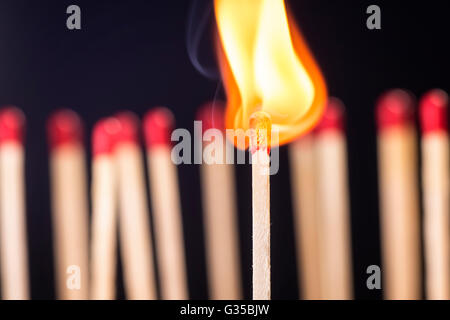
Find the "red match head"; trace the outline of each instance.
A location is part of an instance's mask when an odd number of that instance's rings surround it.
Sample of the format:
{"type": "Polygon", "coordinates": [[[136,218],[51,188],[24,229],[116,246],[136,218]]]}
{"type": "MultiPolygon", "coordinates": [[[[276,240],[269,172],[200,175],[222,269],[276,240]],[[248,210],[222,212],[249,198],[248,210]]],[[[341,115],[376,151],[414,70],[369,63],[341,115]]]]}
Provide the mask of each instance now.
{"type": "Polygon", "coordinates": [[[94,127],[92,135],[92,142],[93,154],[94,156],[101,155],[107,155],[112,153],[115,145],[116,138],[119,132],[120,128],[120,124],[118,120],[113,117],[108,117],[110,118],[103,119],[97,122],[94,127]]]}
{"type": "Polygon", "coordinates": [[[24,137],[25,116],[21,110],[15,107],[6,107],[0,110],[0,144],[7,142],[12,142],[23,143],[24,137]]]}
{"type": "Polygon", "coordinates": [[[414,113],[414,98],[409,92],[399,89],[394,89],[382,95],[377,102],[376,113],[378,128],[380,130],[386,129],[407,124],[413,121],[414,113]]]}
{"type": "Polygon", "coordinates": [[[116,136],[116,144],[124,143],[128,143],[139,144],[139,135],[138,131],[139,125],[139,119],[136,114],[129,111],[124,111],[115,115],[115,117],[118,121],[119,125],[119,129],[116,136]]]}
{"type": "Polygon", "coordinates": [[[67,144],[81,144],[82,140],[83,128],[81,120],[77,113],[69,109],[63,109],[53,113],[50,117],[47,122],[47,131],[49,144],[51,149],[54,149],[67,144]]]}
{"type": "Polygon", "coordinates": [[[172,112],[168,109],[164,107],[159,107],[149,111],[144,117],[143,124],[144,135],[147,147],[148,148],[156,146],[167,145],[171,145],[171,133],[174,127],[175,120],[172,112]]]}
{"type": "Polygon", "coordinates": [[[196,118],[198,121],[202,121],[202,127],[204,131],[214,128],[220,130],[224,130],[225,126],[224,113],[225,107],[223,102],[219,101],[210,102],[205,104],[199,108],[196,118]]]}
{"type": "Polygon", "coordinates": [[[441,131],[447,131],[448,127],[447,117],[448,99],[448,95],[443,91],[438,89],[434,89],[425,94],[422,98],[420,102],[419,112],[422,131],[426,133],[441,131]]]}
{"type": "Polygon", "coordinates": [[[339,99],[331,97],[328,101],[323,115],[316,128],[316,132],[320,133],[327,131],[333,131],[344,132],[344,117],[345,109],[343,103],[339,99]]]}

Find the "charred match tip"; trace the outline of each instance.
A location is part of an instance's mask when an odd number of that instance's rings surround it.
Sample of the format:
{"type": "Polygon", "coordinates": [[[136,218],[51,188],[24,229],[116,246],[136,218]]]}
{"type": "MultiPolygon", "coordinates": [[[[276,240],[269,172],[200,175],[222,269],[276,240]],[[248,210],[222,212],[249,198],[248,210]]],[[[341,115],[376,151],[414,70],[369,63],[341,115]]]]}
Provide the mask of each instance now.
{"type": "Polygon", "coordinates": [[[147,149],[155,146],[166,146],[171,144],[171,132],[174,128],[175,120],[173,113],[167,108],[163,107],[159,107],[146,112],[148,113],[144,116],[143,125],[144,135],[146,143],[147,149]]]}
{"type": "Polygon", "coordinates": [[[425,94],[422,98],[420,102],[419,113],[422,130],[424,133],[428,133],[448,130],[447,114],[448,102],[448,95],[442,90],[438,89],[434,89],[425,94]]]}
{"type": "Polygon", "coordinates": [[[78,144],[82,143],[82,125],[81,120],[77,113],[69,109],[63,109],[53,113],[50,117],[47,122],[47,130],[49,143],[51,150],[67,144],[78,144]]]}
{"type": "Polygon", "coordinates": [[[0,143],[11,142],[23,143],[24,137],[25,117],[22,111],[16,107],[6,107],[0,110],[0,143]]]}
{"type": "Polygon", "coordinates": [[[334,131],[341,132],[345,131],[345,109],[344,105],[341,100],[337,98],[331,97],[328,101],[325,108],[324,113],[316,128],[316,132],[319,133],[327,131],[334,131]]]}
{"type": "Polygon", "coordinates": [[[270,153],[271,128],[271,119],[269,114],[263,111],[257,111],[251,115],[249,122],[252,132],[250,138],[250,150],[252,154],[259,150],[267,150],[268,153],[270,153]]]}
{"type": "Polygon", "coordinates": [[[202,126],[203,130],[213,129],[217,129],[223,131],[225,127],[224,108],[224,103],[220,101],[210,102],[205,104],[199,108],[196,118],[198,121],[202,121],[202,126]]]}
{"type": "Polygon", "coordinates": [[[93,154],[94,156],[103,155],[107,155],[112,153],[114,149],[116,138],[120,129],[120,124],[118,120],[113,117],[108,117],[110,118],[103,119],[97,122],[94,127],[92,135],[92,142],[93,154]]]}
{"type": "Polygon", "coordinates": [[[414,111],[413,105],[415,100],[411,94],[404,90],[399,89],[395,89],[386,93],[378,100],[376,112],[378,128],[380,130],[388,129],[397,126],[401,126],[409,123],[413,121],[414,111]]]}
{"type": "Polygon", "coordinates": [[[118,120],[120,128],[119,129],[116,136],[116,144],[124,143],[128,143],[139,144],[139,136],[138,132],[139,122],[137,115],[132,112],[128,111],[124,111],[115,115],[115,118],[118,120]]]}

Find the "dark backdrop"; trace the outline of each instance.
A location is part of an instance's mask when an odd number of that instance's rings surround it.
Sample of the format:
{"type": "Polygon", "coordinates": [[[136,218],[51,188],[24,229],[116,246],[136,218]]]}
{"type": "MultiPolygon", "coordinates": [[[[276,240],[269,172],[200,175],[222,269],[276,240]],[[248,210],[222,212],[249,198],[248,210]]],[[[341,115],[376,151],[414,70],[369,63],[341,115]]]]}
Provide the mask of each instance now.
{"type": "MultiPolygon", "coordinates": [[[[218,79],[204,77],[191,63],[187,47],[208,68],[215,69],[211,41],[209,1],[200,1],[192,8],[192,1],[79,1],[44,1],[0,0],[0,105],[13,104],[23,109],[27,117],[26,151],[27,209],[31,283],[32,297],[42,299],[54,298],[54,284],[48,172],[48,156],[45,132],[45,121],[51,111],[63,106],[72,108],[80,114],[85,123],[87,138],[95,121],[118,110],[129,109],[141,115],[152,106],[165,105],[174,110],[178,127],[192,128],[196,108],[204,102],[223,95],[218,79]],[[66,7],[75,3],[82,8],[82,31],[69,31],[66,27],[66,7]],[[198,46],[192,45],[198,34],[202,35],[198,46]],[[205,27],[202,31],[202,16],[206,14],[205,27]]],[[[355,289],[357,298],[381,298],[381,291],[368,291],[365,285],[367,265],[380,263],[375,130],[373,112],[374,101],[384,90],[395,87],[407,88],[418,96],[434,86],[449,90],[448,13],[445,1],[433,0],[415,3],[408,1],[344,1],[290,0],[289,4],[326,78],[330,94],[341,98],[347,106],[347,119],[355,289]],[[366,28],[366,7],[377,3],[382,9],[382,30],[371,31],[366,28]]],[[[288,159],[286,147],[281,147],[280,172],[272,178],[272,229],[273,299],[298,298],[288,159]]],[[[207,298],[198,165],[179,166],[191,298],[207,298]]],[[[248,166],[238,166],[237,175],[245,298],[251,298],[251,221],[250,172],[248,166]]],[[[119,297],[123,297],[123,288],[119,274],[119,297]]]]}

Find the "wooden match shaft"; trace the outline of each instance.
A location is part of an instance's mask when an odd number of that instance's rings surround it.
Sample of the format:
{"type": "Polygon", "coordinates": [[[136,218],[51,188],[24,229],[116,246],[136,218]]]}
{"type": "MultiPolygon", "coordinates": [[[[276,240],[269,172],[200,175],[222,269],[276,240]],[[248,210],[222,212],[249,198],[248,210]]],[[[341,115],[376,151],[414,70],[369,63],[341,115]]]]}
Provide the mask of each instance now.
{"type": "Polygon", "coordinates": [[[419,222],[417,161],[416,144],[416,133],[412,119],[412,100],[408,93],[399,90],[395,90],[388,93],[380,99],[377,111],[379,131],[378,136],[379,187],[381,216],[384,294],[386,299],[421,299],[421,278],[420,239],[419,222]]]}
{"type": "MultiPolygon", "coordinates": [[[[211,159],[205,159],[211,153],[205,153],[204,162],[200,167],[203,209],[204,213],[205,241],[206,249],[209,291],[209,297],[214,300],[235,300],[242,299],[242,290],[239,251],[239,238],[236,203],[235,185],[233,167],[225,162],[227,142],[222,140],[223,156],[221,163],[216,163],[211,159]]],[[[223,132],[223,112],[216,102],[215,106],[207,105],[200,109],[199,118],[202,122],[204,131],[216,128],[223,132]]],[[[211,143],[218,142],[204,142],[204,149],[211,143]]]]}
{"type": "Polygon", "coordinates": [[[157,108],[148,112],[144,120],[144,129],[147,145],[147,157],[149,172],[149,180],[153,213],[153,219],[155,228],[156,244],[160,279],[161,299],[180,300],[189,298],[187,283],[187,278],[181,208],[177,173],[177,169],[171,159],[171,144],[170,135],[174,125],[173,114],[166,108],[157,108]]]}
{"type": "Polygon", "coordinates": [[[234,177],[231,165],[223,164],[202,164],[201,168],[202,200],[204,208],[206,244],[208,267],[208,277],[210,294],[210,298],[214,300],[237,300],[242,298],[239,251],[238,242],[239,236],[237,228],[234,187],[234,177]]]}
{"type": "Polygon", "coordinates": [[[178,192],[178,186],[176,169],[171,160],[170,153],[170,148],[166,146],[160,146],[147,149],[150,186],[156,239],[159,268],[161,291],[161,299],[180,300],[189,299],[187,285],[186,266],[184,248],[184,242],[181,211],[178,192]]]}
{"type": "Polygon", "coordinates": [[[3,300],[20,300],[29,299],[28,261],[27,252],[26,225],[25,209],[24,170],[23,126],[24,118],[20,110],[13,108],[8,108],[0,111],[0,254],[0,262],[2,293],[3,300]]]}
{"type": "Polygon", "coordinates": [[[270,177],[269,173],[270,165],[269,146],[268,142],[271,128],[270,119],[264,112],[257,112],[252,117],[251,126],[254,130],[253,136],[250,138],[250,142],[252,165],[252,220],[253,262],[252,266],[253,274],[253,300],[271,300],[271,273],[270,250],[270,177]]]}
{"type": "Polygon", "coordinates": [[[54,233],[54,243],[56,268],[57,299],[88,299],[89,280],[88,261],[88,215],[86,169],[84,148],[81,143],[81,124],[77,115],[69,110],[62,110],[52,116],[48,123],[48,127],[51,149],[50,159],[51,193],[54,233]]]}
{"type": "Polygon", "coordinates": [[[143,300],[156,299],[156,285],[155,280],[149,216],[146,198],[145,181],[145,176],[142,152],[138,143],[137,132],[137,120],[133,114],[124,113],[116,115],[121,123],[121,133],[115,149],[115,154],[117,163],[119,191],[119,233],[126,295],[128,299],[137,300],[143,300]]]}
{"type": "Polygon", "coordinates": [[[313,135],[307,135],[292,143],[289,147],[290,164],[292,172],[292,189],[294,212],[296,243],[298,271],[299,285],[301,289],[300,295],[303,299],[310,300],[320,299],[320,257],[318,229],[317,191],[316,186],[317,181],[316,172],[315,146],[313,135]]]}
{"type": "Polygon", "coordinates": [[[96,300],[105,300],[114,299],[116,295],[116,268],[117,260],[116,256],[117,218],[117,196],[116,171],[113,153],[113,147],[114,139],[113,134],[118,128],[118,121],[112,117],[107,119],[99,121],[94,128],[92,141],[93,149],[92,178],[92,222],[91,245],[91,285],[90,298],[96,300]]]}
{"type": "Polygon", "coordinates": [[[317,181],[318,199],[318,210],[320,222],[320,250],[321,254],[320,261],[322,267],[321,274],[321,298],[328,299],[346,300],[353,298],[351,244],[351,235],[349,205],[346,147],[345,136],[343,130],[343,106],[338,100],[333,98],[329,101],[323,117],[316,130],[317,181]]]}
{"type": "Polygon", "coordinates": [[[439,300],[450,300],[450,233],[449,182],[450,178],[449,165],[449,141],[447,119],[448,96],[443,91],[433,90],[424,96],[420,104],[422,131],[422,174],[424,205],[424,236],[426,299],[439,300]]]}

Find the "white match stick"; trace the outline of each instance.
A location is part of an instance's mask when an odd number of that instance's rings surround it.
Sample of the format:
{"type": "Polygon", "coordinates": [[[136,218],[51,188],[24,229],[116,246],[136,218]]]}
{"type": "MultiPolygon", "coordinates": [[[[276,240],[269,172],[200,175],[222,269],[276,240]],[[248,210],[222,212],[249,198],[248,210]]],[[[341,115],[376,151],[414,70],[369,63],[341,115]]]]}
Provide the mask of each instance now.
{"type": "Polygon", "coordinates": [[[24,169],[24,149],[23,145],[24,135],[24,127],[25,119],[23,113],[18,109],[14,107],[8,107],[0,111],[0,268],[1,274],[2,296],[3,300],[22,300],[29,299],[28,261],[27,250],[25,206],[24,169]]]}
{"type": "Polygon", "coordinates": [[[386,299],[419,299],[421,295],[421,275],[420,242],[417,165],[416,132],[413,121],[413,99],[407,92],[400,90],[394,90],[385,94],[379,101],[377,107],[378,139],[379,193],[380,197],[383,270],[384,291],[386,299]]]}
{"type": "Polygon", "coordinates": [[[447,120],[448,96],[443,90],[432,90],[422,98],[420,106],[420,118],[422,126],[422,175],[424,199],[424,236],[426,299],[441,300],[450,300],[450,207],[450,193],[449,182],[450,178],[449,165],[449,140],[447,120]]]}
{"type": "Polygon", "coordinates": [[[319,224],[317,204],[317,186],[315,148],[314,138],[312,134],[308,134],[293,142],[289,147],[290,164],[292,172],[292,196],[293,200],[297,257],[299,285],[301,289],[300,296],[306,300],[316,300],[321,298],[320,289],[320,251],[318,230],[319,224]]]}
{"type": "Polygon", "coordinates": [[[105,300],[114,299],[116,295],[116,256],[117,218],[117,180],[113,152],[115,136],[118,132],[120,125],[117,119],[113,118],[108,118],[99,121],[94,127],[92,137],[93,158],[92,165],[92,223],[91,246],[91,299],[100,300],[105,300]]]}
{"type": "Polygon", "coordinates": [[[260,111],[255,113],[251,116],[250,123],[250,127],[252,131],[250,138],[250,148],[252,163],[252,185],[253,249],[253,300],[271,300],[271,273],[270,250],[270,177],[269,173],[270,165],[270,146],[271,124],[270,116],[264,112],[260,111]]]}
{"type": "Polygon", "coordinates": [[[156,291],[151,234],[145,187],[145,176],[142,152],[140,148],[138,134],[138,119],[133,113],[123,112],[116,116],[120,123],[120,131],[117,138],[115,152],[118,167],[119,199],[119,233],[126,294],[128,299],[137,300],[143,300],[156,299],[157,295],[156,291]]]}
{"type": "Polygon", "coordinates": [[[320,261],[322,266],[321,279],[322,296],[324,299],[345,300],[353,298],[352,260],[351,247],[351,236],[348,187],[346,138],[344,132],[343,117],[344,109],[342,103],[334,98],[330,98],[327,105],[322,119],[316,129],[317,175],[318,205],[320,224],[320,246],[321,256],[320,261]]]}
{"type": "Polygon", "coordinates": [[[165,108],[158,108],[148,112],[144,119],[144,130],[146,141],[147,157],[149,172],[149,180],[157,249],[157,259],[159,268],[161,295],[162,299],[175,300],[189,299],[187,283],[183,228],[177,173],[177,169],[171,159],[171,133],[174,123],[174,118],[171,112],[165,108]]]}
{"type": "MultiPolygon", "coordinates": [[[[206,242],[207,264],[210,298],[214,300],[237,300],[242,298],[242,288],[239,249],[239,234],[238,230],[234,174],[232,165],[226,163],[226,153],[227,143],[225,139],[219,140],[205,141],[203,146],[205,151],[210,147],[222,151],[222,156],[214,154],[215,159],[210,159],[213,152],[204,152],[204,161],[200,167],[203,209],[204,213],[204,223],[206,242]]],[[[211,129],[219,130],[221,136],[225,138],[224,125],[223,104],[216,101],[212,104],[207,104],[199,110],[197,118],[202,121],[203,132],[207,132],[211,129]]]]}
{"type": "Polygon", "coordinates": [[[58,299],[88,299],[89,280],[88,263],[88,217],[87,188],[85,158],[85,154],[82,142],[82,127],[81,122],[77,114],[70,110],[61,110],[52,115],[47,124],[50,148],[50,161],[51,193],[53,220],[57,292],[58,299]]]}

